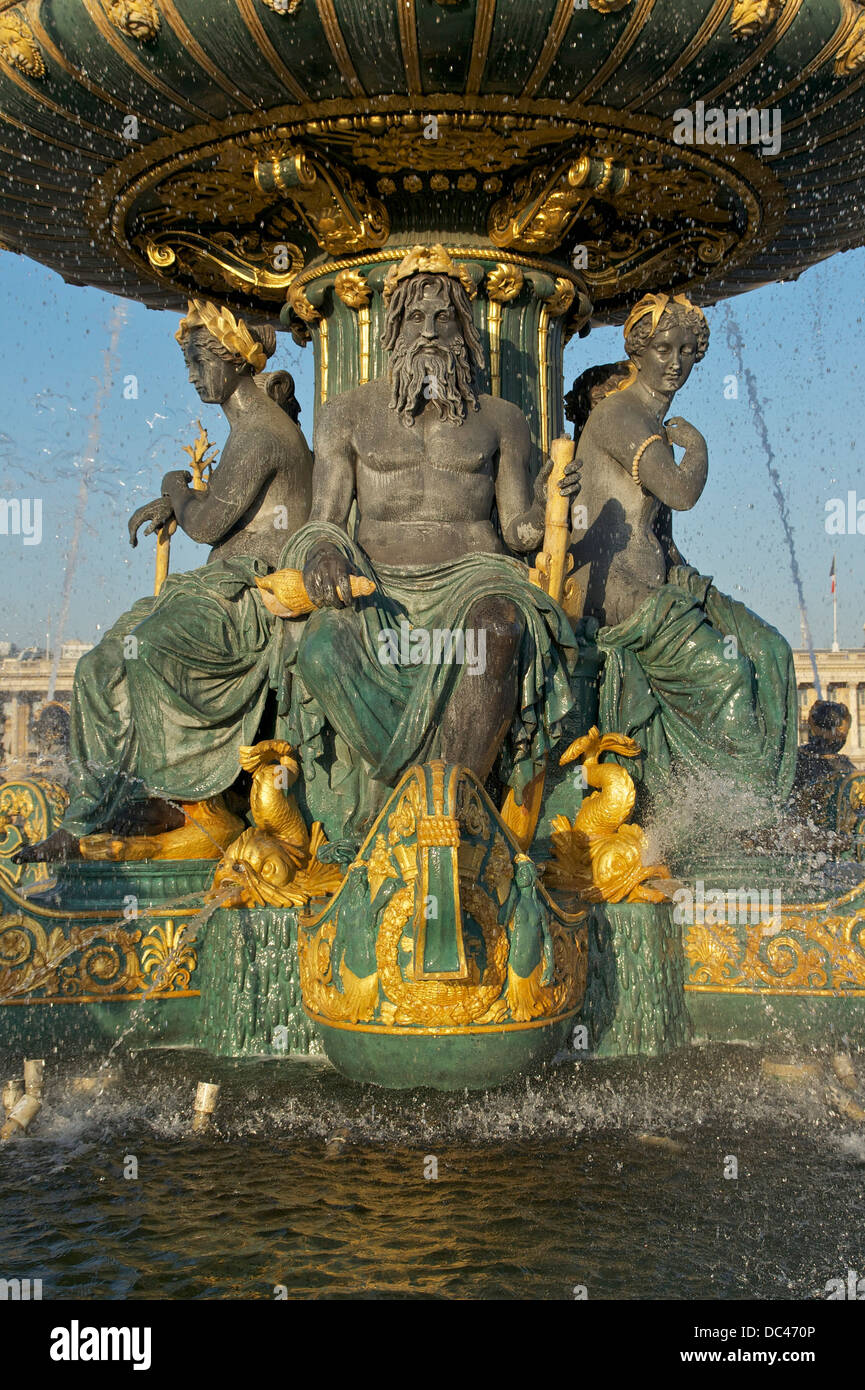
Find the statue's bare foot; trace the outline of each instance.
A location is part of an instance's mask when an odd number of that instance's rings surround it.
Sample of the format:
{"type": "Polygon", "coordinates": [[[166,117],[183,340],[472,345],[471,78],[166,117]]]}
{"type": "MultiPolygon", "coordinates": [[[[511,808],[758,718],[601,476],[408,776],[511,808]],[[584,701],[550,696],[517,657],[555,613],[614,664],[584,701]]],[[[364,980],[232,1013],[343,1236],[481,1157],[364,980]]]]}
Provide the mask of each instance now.
{"type": "Polygon", "coordinates": [[[79,839],[61,827],[41,842],[23,847],[13,856],[13,862],[21,864],[62,861],[80,858],[79,839]]]}

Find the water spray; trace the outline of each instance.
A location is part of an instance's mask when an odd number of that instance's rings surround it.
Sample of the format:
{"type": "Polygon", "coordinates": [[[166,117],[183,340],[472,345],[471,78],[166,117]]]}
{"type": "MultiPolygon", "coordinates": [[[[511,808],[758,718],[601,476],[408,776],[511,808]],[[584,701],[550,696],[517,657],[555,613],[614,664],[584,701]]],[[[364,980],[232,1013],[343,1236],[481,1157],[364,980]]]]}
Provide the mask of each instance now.
{"type": "Polygon", "coordinates": [[[117,1082],[121,1073],[115,1069],[107,1069],[92,1075],[80,1075],[72,1078],[70,1084],[70,1090],[73,1094],[86,1095],[100,1094],[106,1089],[117,1082]]]}
{"type": "Polygon", "coordinates": [[[818,698],[823,698],[813,642],[788,506],[780,475],[775,465],[775,458],[754,375],[744,362],[744,344],[740,328],[729,307],[725,305],[728,344],[736,359],[738,371],[746,383],[750,407],[763,450],[773,492],[778,508],[789,556],[792,576],[797,593],[802,631],[809,652],[818,698]]]}

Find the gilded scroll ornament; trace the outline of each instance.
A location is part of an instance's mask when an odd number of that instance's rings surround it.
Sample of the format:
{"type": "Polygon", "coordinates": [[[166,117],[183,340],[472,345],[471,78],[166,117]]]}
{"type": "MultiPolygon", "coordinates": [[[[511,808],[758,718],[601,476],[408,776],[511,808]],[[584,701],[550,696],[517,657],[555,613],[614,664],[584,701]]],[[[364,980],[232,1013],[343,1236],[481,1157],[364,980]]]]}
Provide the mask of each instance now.
{"type": "Polygon", "coordinates": [[[626,189],[630,170],[609,159],[597,159],[584,154],[578,159],[554,166],[540,166],[515,180],[511,193],[492,205],[488,221],[488,233],[495,246],[550,253],[560,244],[574,223],[594,197],[614,198],[626,189]]]}
{"type": "Polygon", "coordinates": [[[299,11],[303,0],[262,0],[262,3],[273,12],[280,15],[293,15],[299,11]]]}
{"type": "MultiPolygon", "coordinates": [[[[434,112],[440,139],[424,139],[422,117],[416,113],[359,114],[352,117],[308,123],[303,133],[308,137],[326,138],[327,144],[353,164],[361,165],[379,174],[390,175],[411,170],[437,170],[450,173],[455,169],[471,169],[483,175],[512,168],[555,145],[575,139],[578,133],[577,123],[563,118],[451,110],[434,112]]],[[[472,173],[458,177],[456,186],[463,191],[473,191],[478,179],[472,173]]]]}
{"type": "Polygon", "coordinates": [[[583,800],[573,824],[564,816],[554,816],[552,840],[554,859],[545,865],[545,881],[551,889],[578,894],[583,900],[595,902],[667,902],[669,895],[647,882],[671,877],[663,865],[645,865],[646,836],[640,827],[626,822],[635,804],[635,785],[629,773],[617,764],[602,764],[599,759],[606,751],[629,757],[639,756],[640,748],[632,739],[618,734],[601,735],[595,726],[588,734],[574,741],[559,759],[562,765],[581,758],[588,786],[598,789],[583,800]]]}
{"type": "Polygon", "coordinates": [[[19,888],[27,881],[33,870],[15,862],[13,858],[20,848],[41,843],[61,820],[69,801],[67,791],[59,784],[40,778],[4,782],[0,787],[0,881],[19,888]]]}
{"type": "Polygon", "coordinates": [[[853,912],[835,914],[829,910],[782,910],[780,919],[737,927],[724,923],[691,922],[686,928],[684,941],[687,971],[686,987],[713,992],[757,992],[798,994],[829,993],[865,993],[865,907],[853,912]]]}
{"type": "Polygon", "coordinates": [[[288,197],[321,249],[336,255],[380,247],[386,241],[390,230],[389,214],[383,204],[368,193],[363,183],[338,165],[329,163],[296,147],[288,147],[279,157],[257,163],[254,172],[255,184],[265,194],[277,191],[288,197]]]}
{"type": "Polygon", "coordinates": [[[860,71],[865,64],[865,8],[852,0],[842,0],[844,19],[850,28],[835,56],[834,72],[836,76],[850,76],[860,71]]]}
{"type": "Polygon", "coordinates": [[[140,42],[150,42],[159,35],[161,19],[157,4],[152,0],[102,0],[107,17],[115,28],[126,36],[140,42]]]}
{"type": "Polygon", "coordinates": [[[784,0],[734,0],[730,21],[730,29],[736,37],[755,37],[767,31],[778,17],[784,5],[784,0]]]}
{"type": "Polygon", "coordinates": [[[408,772],[378,820],[361,856],[351,866],[337,894],[317,918],[299,918],[299,966],[305,1006],[313,1016],[337,1024],[373,1024],[376,1029],[397,1032],[404,1028],[471,1029],[552,1020],[575,1010],[585,987],[587,960],[585,933],[574,930],[577,919],[565,916],[539,884],[537,869],[525,855],[515,855],[493,805],[477,780],[464,770],[435,761],[408,772]],[[436,902],[435,931],[429,928],[428,904],[436,902]]]}
{"type": "Polygon", "coordinates": [[[321,313],[309,300],[302,284],[292,284],[289,289],[287,298],[292,310],[304,323],[309,325],[318,323],[322,317],[321,313]]]}
{"type": "Polygon", "coordinates": [[[143,943],[145,958],[138,959],[142,930],[130,931],[113,923],[86,927],[57,925],[47,930],[37,919],[22,912],[0,916],[0,1005],[26,999],[38,1004],[71,999],[104,999],[133,996],[146,992],[151,997],[167,997],[187,990],[197,961],[184,925],[176,928],[171,921],[153,929],[143,943]]]}
{"type": "Polygon", "coordinates": [[[0,18],[0,60],[29,78],[40,79],[45,76],[45,67],[41,52],[37,44],[32,31],[23,16],[16,12],[6,11],[0,18]]]}
{"type": "Polygon", "coordinates": [[[590,8],[601,14],[617,13],[626,8],[628,4],[632,3],[632,0],[589,0],[590,8]]]}

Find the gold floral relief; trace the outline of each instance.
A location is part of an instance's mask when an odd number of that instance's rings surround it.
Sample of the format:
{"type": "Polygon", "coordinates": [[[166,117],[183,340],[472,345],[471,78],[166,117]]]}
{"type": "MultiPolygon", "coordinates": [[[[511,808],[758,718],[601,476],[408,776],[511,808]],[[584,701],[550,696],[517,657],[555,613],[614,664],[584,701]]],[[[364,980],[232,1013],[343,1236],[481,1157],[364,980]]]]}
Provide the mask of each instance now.
{"type": "Polygon", "coordinates": [[[83,928],[73,924],[46,929],[39,921],[23,912],[0,916],[0,1005],[16,1002],[48,1003],[73,999],[82,1001],[148,996],[156,998],[189,993],[190,980],[198,962],[185,926],[176,926],[170,920],[152,929],[142,944],[142,930],[129,930],[116,924],[101,924],[83,928]],[[144,954],[139,957],[139,942],[144,954]]]}
{"type": "Polygon", "coordinates": [[[761,923],[735,927],[728,924],[689,923],[685,932],[685,952],[688,971],[687,988],[720,992],[821,993],[865,992],[865,907],[847,914],[782,913],[780,924],[761,923]]]}

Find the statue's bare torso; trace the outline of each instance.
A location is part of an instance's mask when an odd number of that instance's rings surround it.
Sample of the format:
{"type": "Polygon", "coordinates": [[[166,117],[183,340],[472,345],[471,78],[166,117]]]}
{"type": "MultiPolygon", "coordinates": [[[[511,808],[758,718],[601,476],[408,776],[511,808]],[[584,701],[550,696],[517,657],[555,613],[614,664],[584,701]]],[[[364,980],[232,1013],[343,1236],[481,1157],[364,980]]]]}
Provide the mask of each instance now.
{"type": "Polygon", "coordinates": [[[469,553],[501,553],[505,548],[493,522],[493,507],[497,505],[502,534],[511,548],[525,551],[540,543],[542,532],[536,520],[528,517],[533,501],[528,469],[530,442],[526,421],[517,407],[504,400],[481,394],[477,411],[469,409],[460,425],[442,419],[435,402],[428,402],[409,428],[390,406],[391,386],[382,380],[345,393],[323,408],[316,436],[316,464],[312,518],[345,525],[353,498],[358,508],[358,542],[374,562],[397,566],[442,564],[469,553]]]}

